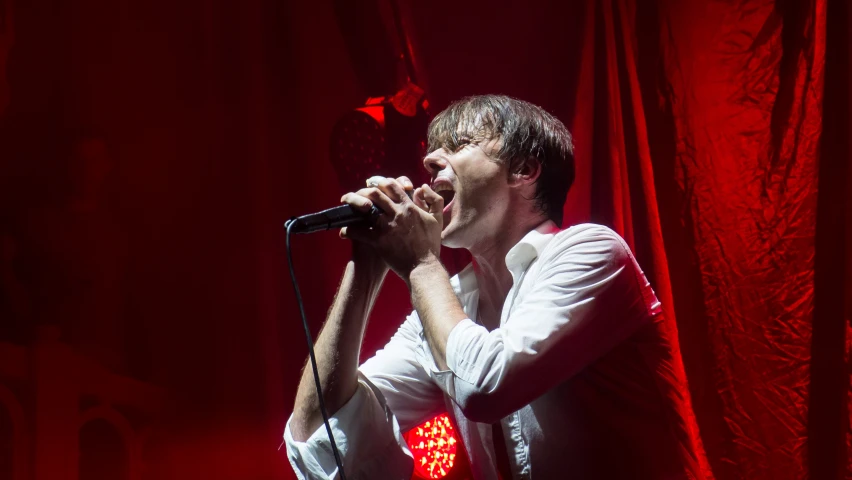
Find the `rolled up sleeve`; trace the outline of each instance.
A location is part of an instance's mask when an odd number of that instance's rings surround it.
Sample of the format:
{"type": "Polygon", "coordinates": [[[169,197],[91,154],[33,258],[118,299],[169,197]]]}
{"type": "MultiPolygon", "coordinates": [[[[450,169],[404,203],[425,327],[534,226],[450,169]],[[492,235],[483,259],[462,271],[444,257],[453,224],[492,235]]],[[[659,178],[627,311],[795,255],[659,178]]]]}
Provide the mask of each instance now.
{"type": "MultiPolygon", "coordinates": [[[[359,383],[357,391],[349,401],[329,419],[336,442],[343,459],[346,476],[350,479],[410,479],[413,471],[413,458],[403,437],[404,432],[445,410],[444,394],[417,360],[422,328],[418,316],[413,312],[384,347],[359,367],[359,383]]],[[[298,442],[293,439],[288,421],[285,436],[288,458],[300,479],[333,479],[338,475],[331,445],[324,424],[305,442],[298,442]]]]}
{"type": "Polygon", "coordinates": [[[470,320],[461,321],[450,333],[447,344],[447,365],[453,376],[441,384],[471,421],[491,423],[513,412],[577,373],[634,332],[652,316],[643,294],[643,276],[627,247],[614,233],[602,228],[581,238],[572,238],[566,241],[557,237],[539,260],[541,264],[513,305],[508,317],[501,327],[490,331],[470,320]]]}
{"type": "MultiPolygon", "coordinates": [[[[413,461],[396,418],[388,407],[381,392],[365,377],[361,374],[357,391],[349,401],[328,420],[342,458],[346,475],[350,479],[410,479],[413,469],[413,461]]],[[[289,428],[292,417],[287,422],[284,437],[288,458],[299,479],[339,479],[339,473],[325,426],[321,425],[305,442],[295,441],[289,428]]]]}

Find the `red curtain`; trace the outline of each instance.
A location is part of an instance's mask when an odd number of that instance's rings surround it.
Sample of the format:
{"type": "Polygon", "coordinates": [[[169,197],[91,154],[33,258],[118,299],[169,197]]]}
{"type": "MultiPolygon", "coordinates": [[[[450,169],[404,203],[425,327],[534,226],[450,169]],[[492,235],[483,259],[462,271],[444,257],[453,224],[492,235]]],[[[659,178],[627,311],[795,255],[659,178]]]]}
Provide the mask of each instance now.
{"type": "Polygon", "coordinates": [[[821,318],[843,337],[843,314],[832,316],[832,303],[842,307],[842,268],[825,278],[832,290],[818,307],[817,229],[819,185],[834,192],[823,204],[841,204],[837,218],[825,220],[823,257],[832,246],[842,254],[842,189],[824,183],[832,172],[845,173],[849,152],[821,165],[827,0],[761,2],[593,0],[587,2],[573,129],[577,146],[577,185],[566,204],[566,222],[592,221],[613,226],[634,249],[679,336],[694,408],[707,456],[704,473],[723,479],[837,477],[842,467],[816,462],[817,457],[839,463],[845,454],[826,454],[825,448],[837,452],[844,443],[828,419],[840,425],[844,410],[831,386],[839,378],[848,387],[848,370],[842,356],[822,353],[844,342],[815,334],[821,318]]]}
{"type": "MultiPolygon", "coordinates": [[[[505,93],[542,105],[566,122],[577,139],[577,181],[566,204],[566,224],[592,221],[614,226],[632,246],[678,334],[697,430],[706,452],[705,473],[720,480],[852,477],[851,356],[852,280],[852,205],[849,157],[848,0],[587,0],[583,2],[513,2],[435,0],[396,3],[412,11],[411,42],[422,63],[433,112],[466,94],[505,93]]],[[[93,264],[123,254],[121,286],[103,290],[120,309],[126,336],[112,346],[122,351],[128,367],[119,373],[164,386],[173,404],[149,462],[150,478],[294,478],[278,447],[307,351],[284,263],[280,224],[289,216],[325,208],[342,193],[327,152],[328,135],[336,119],[364,101],[330,2],[191,0],[187,2],[86,0],[0,1],[5,7],[0,32],[0,101],[0,236],[4,237],[3,279],[11,285],[10,242],[16,244],[21,281],[37,313],[5,308],[12,288],[0,291],[0,329],[67,320],[38,316],[54,300],[39,293],[62,273],[29,237],[44,236],[59,253],[76,251],[70,240],[98,230],[81,220],[70,228],[56,221],[52,235],[26,230],[34,212],[53,209],[73,182],[68,178],[69,146],[78,135],[96,134],[108,144],[114,163],[101,222],[127,235],[120,250],[102,235],[84,250],[93,264]]],[[[295,241],[296,268],[314,333],[319,329],[348,254],[346,243],[329,233],[295,241]]],[[[370,324],[363,352],[367,356],[385,342],[409,308],[404,283],[391,279],[370,324]]]]}

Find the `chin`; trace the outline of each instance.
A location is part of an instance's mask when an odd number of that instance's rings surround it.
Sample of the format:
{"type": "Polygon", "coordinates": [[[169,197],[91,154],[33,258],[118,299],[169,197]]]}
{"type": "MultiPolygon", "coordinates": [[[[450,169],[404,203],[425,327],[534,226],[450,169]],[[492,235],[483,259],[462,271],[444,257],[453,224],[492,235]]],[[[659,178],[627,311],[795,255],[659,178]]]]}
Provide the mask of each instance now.
{"type": "Polygon", "coordinates": [[[471,242],[466,238],[465,232],[467,229],[457,224],[449,224],[442,232],[442,245],[449,248],[457,249],[461,248],[465,249],[469,248],[471,242]]]}
{"type": "Polygon", "coordinates": [[[453,248],[464,248],[460,245],[459,245],[457,232],[453,225],[449,225],[442,230],[441,239],[441,244],[446,247],[453,248]]]}

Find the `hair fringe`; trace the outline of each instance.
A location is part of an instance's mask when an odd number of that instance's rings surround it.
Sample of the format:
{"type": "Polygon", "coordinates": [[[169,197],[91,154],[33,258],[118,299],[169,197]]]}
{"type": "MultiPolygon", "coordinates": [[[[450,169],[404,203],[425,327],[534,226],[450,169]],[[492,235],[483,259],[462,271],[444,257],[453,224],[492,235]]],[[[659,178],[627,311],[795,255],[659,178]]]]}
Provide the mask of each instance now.
{"type": "Polygon", "coordinates": [[[428,135],[428,152],[442,148],[450,152],[456,152],[467,143],[480,144],[497,138],[502,142],[494,157],[509,162],[509,171],[515,171],[532,158],[540,163],[542,170],[536,185],[535,199],[537,207],[556,223],[561,226],[563,204],[574,179],[574,146],[571,134],[559,120],[537,105],[503,95],[482,95],[466,97],[453,103],[435,117],[430,124],[428,135]]]}

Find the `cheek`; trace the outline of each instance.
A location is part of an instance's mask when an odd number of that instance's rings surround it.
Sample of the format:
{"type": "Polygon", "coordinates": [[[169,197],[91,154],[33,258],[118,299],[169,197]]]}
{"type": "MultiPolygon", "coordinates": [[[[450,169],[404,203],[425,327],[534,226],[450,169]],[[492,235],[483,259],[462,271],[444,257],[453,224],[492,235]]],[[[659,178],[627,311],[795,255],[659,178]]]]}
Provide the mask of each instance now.
{"type": "Polygon", "coordinates": [[[476,178],[470,182],[469,187],[473,197],[481,199],[490,202],[499,201],[504,196],[506,185],[505,179],[498,175],[490,175],[476,178]]]}
{"type": "Polygon", "coordinates": [[[482,192],[489,192],[497,191],[503,186],[507,184],[504,172],[495,165],[490,162],[479,166],[474,171],[470,172],[466,175],[460,176],[463,180],[463,187],[476,190],[482,192]]]}

